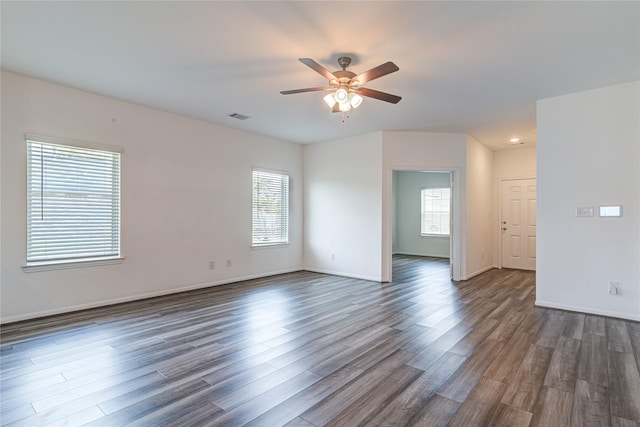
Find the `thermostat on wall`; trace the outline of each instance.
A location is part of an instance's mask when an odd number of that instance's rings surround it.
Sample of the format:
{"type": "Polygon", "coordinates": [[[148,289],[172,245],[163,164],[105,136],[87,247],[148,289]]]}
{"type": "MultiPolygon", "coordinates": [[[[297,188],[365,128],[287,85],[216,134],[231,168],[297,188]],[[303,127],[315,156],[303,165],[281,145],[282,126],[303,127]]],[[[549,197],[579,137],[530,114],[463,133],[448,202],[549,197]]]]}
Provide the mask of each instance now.
{"type": "Polygon", "coordinates": [[[599,216],[602,217],[620,217],[622,213],[621,208],[621,206],[600,206],[599,211],[599,216]]]}

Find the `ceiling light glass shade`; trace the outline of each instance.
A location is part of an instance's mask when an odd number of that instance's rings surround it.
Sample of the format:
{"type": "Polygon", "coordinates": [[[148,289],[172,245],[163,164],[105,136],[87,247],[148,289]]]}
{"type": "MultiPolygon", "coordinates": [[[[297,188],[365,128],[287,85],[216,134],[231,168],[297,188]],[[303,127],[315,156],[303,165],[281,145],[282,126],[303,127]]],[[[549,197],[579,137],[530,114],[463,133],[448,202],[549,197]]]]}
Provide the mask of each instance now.
{"type": "Polygon", "coordinates": [[[335,96],[334,98],[334,93],[330,93],[323,98],[325,102],[329,107],[329,108],[333,108],[333,107],[336,103],[335,96]]]}
{"type": "Polygon", "coordinates": [[[350,110],[351,108],[351,104],[348,102],[341,102],[343,103],[339,103],[339,110],[342,112],[346,112],[350,110]]]}
{"type": "Polygon", "coordinates": [[[350,93],[349,96],[349,101],[352,108],[358,108],[361,104],[363,100],[363,98],[359,95],[354,93],[350,93]]]}
{"type": "Polygon", "coordinates": [[[336,102],[340,103],[344,103],[348,101],[349,94],[347,90],[345,88],[341,87],[336,90],[335,94],[335,98],[336,102]]]}

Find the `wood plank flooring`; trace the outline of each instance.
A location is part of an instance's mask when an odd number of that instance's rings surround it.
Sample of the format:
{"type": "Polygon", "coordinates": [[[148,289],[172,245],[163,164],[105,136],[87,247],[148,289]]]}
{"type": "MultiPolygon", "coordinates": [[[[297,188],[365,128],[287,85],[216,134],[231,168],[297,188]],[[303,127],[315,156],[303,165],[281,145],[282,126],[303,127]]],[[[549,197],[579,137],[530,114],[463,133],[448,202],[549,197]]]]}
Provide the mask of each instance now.
{"type": "Polygon", "coordinates": [[[535,307],[535,272],[495,269],[465,282],[450,282],[447,261],[398,255],[394,259],[394,283],[384,284],[306,272],[299,272],[3,326],[0,353],[0,426],[60,426],[64,425],[115,426],[447,426],[640,426],[640,323],[535,307]]]}

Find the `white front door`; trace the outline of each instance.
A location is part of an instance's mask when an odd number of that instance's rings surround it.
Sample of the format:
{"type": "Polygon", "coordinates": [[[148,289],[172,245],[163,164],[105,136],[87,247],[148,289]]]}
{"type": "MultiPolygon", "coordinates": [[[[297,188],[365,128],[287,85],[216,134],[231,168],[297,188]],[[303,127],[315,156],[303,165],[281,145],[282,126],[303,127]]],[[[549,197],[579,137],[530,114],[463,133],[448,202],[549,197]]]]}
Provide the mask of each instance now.
{"type": "Polygon", "coordinates": [[[502,180],[502,209],[500,226],[502,249],[502,267],[529,270],[535,270],[536,266],[536,180],[532,179],[502,180]]]}

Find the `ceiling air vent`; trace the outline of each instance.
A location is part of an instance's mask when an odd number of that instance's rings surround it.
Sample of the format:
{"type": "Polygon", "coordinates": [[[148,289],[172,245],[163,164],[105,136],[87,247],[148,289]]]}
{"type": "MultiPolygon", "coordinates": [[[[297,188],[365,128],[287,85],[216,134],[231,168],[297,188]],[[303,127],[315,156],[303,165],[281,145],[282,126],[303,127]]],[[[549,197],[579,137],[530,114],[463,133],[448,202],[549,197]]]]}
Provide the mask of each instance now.
{"type": "Polygon", "coordinates": [[[242,114],[236,113],[232,113],[227,116],[229,117],[240,120],[245,120],[251,117],[242,114]]]}

